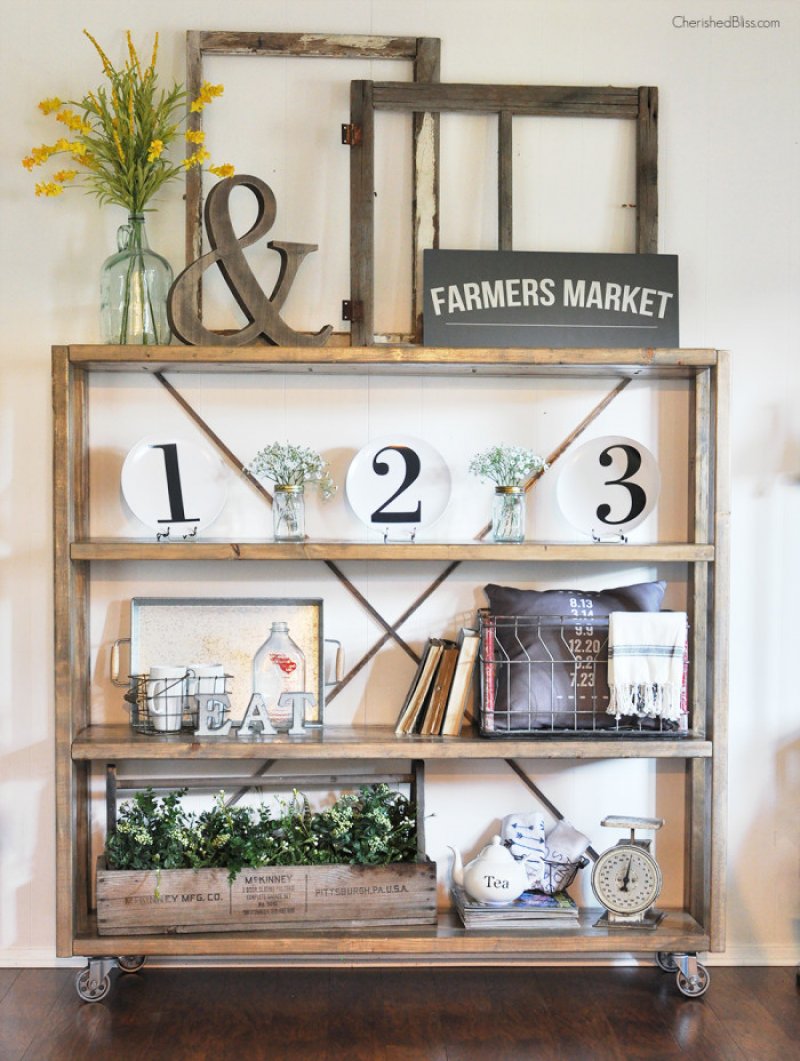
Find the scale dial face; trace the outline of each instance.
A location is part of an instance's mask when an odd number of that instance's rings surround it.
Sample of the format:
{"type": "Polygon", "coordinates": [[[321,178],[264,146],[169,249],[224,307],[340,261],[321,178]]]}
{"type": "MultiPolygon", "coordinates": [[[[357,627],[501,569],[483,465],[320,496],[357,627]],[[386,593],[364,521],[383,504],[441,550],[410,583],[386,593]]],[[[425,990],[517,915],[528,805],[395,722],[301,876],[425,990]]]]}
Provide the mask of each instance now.
{"type": "Polygon", "coordinates": [[[643,913],[653,905],[661,890],[662,880],[660,868],[648,850],[635,845],[623,844],[611,848],[601,854],[595,863],[592,874],[592,887],[597,898],[610,912],[620,915],[633,916],[643,913]]]}

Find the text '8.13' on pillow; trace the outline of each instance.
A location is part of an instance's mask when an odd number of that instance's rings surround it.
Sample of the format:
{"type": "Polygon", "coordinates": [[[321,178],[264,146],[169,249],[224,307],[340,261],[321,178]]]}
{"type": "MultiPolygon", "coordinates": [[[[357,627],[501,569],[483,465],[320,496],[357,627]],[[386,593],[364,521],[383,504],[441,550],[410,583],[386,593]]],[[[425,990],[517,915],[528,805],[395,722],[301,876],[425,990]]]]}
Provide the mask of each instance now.
{"type": "MultiPolygon", "coordinates": [[[[607,654],[608,615],[614,611],[659,612],[666,588],[664,580],[601,590],[528,590],[489,584],[484,588],[489,602],[489,622],[483,638],[484,674],[482,727],[485,732],[526,732],[554,730],[592,730],[616,727],[617,723],[607,713],[609,698],[607,654]]],[[[657,722],[637,718],[635,722],[621,718],[619,727],[651,728],[657,722]]]]}

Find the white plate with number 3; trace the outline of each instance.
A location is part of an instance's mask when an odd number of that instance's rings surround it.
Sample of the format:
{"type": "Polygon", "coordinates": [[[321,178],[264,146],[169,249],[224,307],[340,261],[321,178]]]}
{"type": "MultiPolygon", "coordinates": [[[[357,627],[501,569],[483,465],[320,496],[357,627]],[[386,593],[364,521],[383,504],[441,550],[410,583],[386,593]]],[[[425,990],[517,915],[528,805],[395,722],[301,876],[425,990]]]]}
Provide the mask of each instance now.
{"type": "Polygon", "coordinates": [[[624,436],[604,436],[585,443],[576,449],[564,460],[556,486],[559,507],[563,515],[573,527],[597,539],[608,537],[622,537],[643,522],[655,507],[660,491],[660,472],[655,458],[647,448],[635,440],[624,436]]]}

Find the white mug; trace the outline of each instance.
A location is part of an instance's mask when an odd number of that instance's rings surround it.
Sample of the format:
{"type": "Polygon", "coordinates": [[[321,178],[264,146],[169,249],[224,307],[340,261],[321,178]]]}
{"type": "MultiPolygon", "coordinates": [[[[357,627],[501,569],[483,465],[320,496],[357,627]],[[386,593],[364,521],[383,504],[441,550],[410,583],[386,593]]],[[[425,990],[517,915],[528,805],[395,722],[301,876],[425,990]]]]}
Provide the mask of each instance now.
{"type": "Polygon", "coordinates": [[[179,731],[182,725],[187,683],[185,666],[154,665],[149,668],[148,693],[148,705],[154,729],[160,732],[170,732],[179,731]]]}

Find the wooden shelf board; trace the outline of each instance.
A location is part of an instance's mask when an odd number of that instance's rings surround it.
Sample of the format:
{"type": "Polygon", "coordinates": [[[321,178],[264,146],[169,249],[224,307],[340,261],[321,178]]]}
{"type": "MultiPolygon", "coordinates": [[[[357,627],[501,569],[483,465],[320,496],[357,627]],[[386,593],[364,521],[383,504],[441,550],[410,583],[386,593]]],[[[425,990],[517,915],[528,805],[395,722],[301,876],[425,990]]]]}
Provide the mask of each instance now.
{"type": "Polygon", "coordinates": [[[452,737],[395,736],[391,726],[326,726],[319,730],[309,730],[304,737],[291,737],[285,734],[270,737],[226,738],[199,738],[189,734],[146,735],[135,732],[126,724],[89,725],[72,742],[72,758],[76,761],[157,760],[214,760],[225,761],[268,758],[292,760],[313,759],[373,759],[386,760],[419,759],[513,759],[704,758],[712,756],[712,742],[697,738],[525,738],[485,738],[475,735],[452,737]]]}
{"type": "Polygon", "coordinates": [[[106,346],[77,344],[67,346],[70,363],[88,369],[106,371],[255,371],[335,374],[340,373],[419,372],[455,375],[536,375],[541,373],[570,375],[647,376],[687,377],[717,364],[717,351],[709,349],[473,349],[429,348],[412,345],[381,345],[366,347],[346,347],[196,346],[106,346]]]}
{"type": "Polygon", "coordinates": [[[291,926],[280,931],[120,936],[98,936],[93,925],[88,932],[73,937],[72,955],[99,957],[105,955],[180,956],[246,956],[279,959],[282,963],[305,962],[312,964],[442,964],[490,964],[509,965],[537,960],[543,955],[704,951],[709,950],[709,937],[702,927],[685,911],[669,911],[659,926],[651,930],[594,928],[600,909],[582,909],[577,923],[561,927],[466,931],[452,912],[441,912],[437,925],[399,928],[304,930],[291,926]]]}
{"type": "Polygon", "coordinates": [[[710,544],[674,543],[591,543],[527,542],[515,544],[486,541],[393,543],[315,539],[296,543],[205,539],[188,542],[158,542],[151,539],[97,538],[73,542],[69,550],[72,560],[117,561],[271,560],[276,561],[298,560],[339,561],[353,560],[406,561],[537,561],[646,563],[669,562],[709,562],[714,560],[714,546],[710,544]]]}

